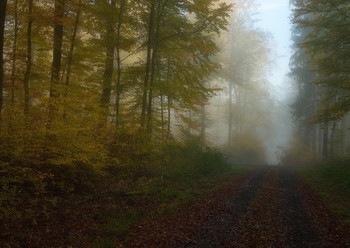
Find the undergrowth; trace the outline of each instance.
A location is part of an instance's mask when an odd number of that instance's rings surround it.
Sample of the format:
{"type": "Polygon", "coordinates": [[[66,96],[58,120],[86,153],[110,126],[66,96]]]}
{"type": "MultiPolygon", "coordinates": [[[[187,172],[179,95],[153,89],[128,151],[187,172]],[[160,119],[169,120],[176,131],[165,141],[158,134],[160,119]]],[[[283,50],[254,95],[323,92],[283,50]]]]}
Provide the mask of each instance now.
{"type": "Polygon", "coordinates": [[[301,171],[302,176],[309,182],[313,188],[320,196],[340,218],[345,224],[350,226],[350,159],[341,159],[333,160],[323,164],[305,169],[301,171]]]}
{"type": "Polygon", "coordinates": [[[51,164],[46,162],[35,164],[17,159],[15,160],[0,161],[0,212],[2,236],[2,245],[10,247],[20,247],[26,237],[19,236],[17,230],[23,226],[36,226],[39,220],[49,220],[56,209],[75,206],[79,207],[87,202],[96,201],[102,201],[113,198],[115,202],[110,206],[106,206],[102,212],[97,214],[97,220],[101,225],[101,229],[97,232],[94,247],[106,248],[115,246],[118,242],[127,238],[128,228],[140,219],[144,217],[139,207],[128,206],[128,203],[119,204],[118,199],[118,194],[137,199],[142,196],[152,200],[159,206],[154,214],[156,216],[173,211],[185,202],[212,189],[198,186],[219,176],[234,173],[241,173],[240,169],[233,169],[227,165],[222,154],[218,151],[195,142],[178,143],[173,142],[160,146],[151,146],[143,150],[129,150],[123,156],[119,155],[124,152],[121,148],[117,153],[110,155],[104,166],[97,166],[85,160],[75,160],[60,164],[51,164]]]}

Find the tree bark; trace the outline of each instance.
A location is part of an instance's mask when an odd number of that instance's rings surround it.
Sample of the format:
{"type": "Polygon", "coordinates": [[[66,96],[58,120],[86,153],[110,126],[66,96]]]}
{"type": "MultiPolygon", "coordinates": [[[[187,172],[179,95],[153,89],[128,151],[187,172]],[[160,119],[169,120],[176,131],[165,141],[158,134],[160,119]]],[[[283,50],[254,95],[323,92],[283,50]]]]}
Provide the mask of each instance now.
{"type": "Polygon", "coordinates": [[[170,72],[171,74],[170,67],[170,59],[168,59],[167,62],[167,80],[166,78],[167,85],[167,89],[168,93],[167,98],[167,110],[168,114],[167,119],[167,139],[169,139],[171,134],[171,105],[170,88],[170,72]]]}
{"type": "Polygon", "coordinates": [[[148,98],[149,88],[148,90],[149,85],[150,73],[151,61],[151,57],[153,45],[154,20],[155,5],[154,0],[152,0],[151,3],[149,17],[148,33],[147,48],[147,53],[145,69],[145,75],[143,89],[142,105],[141,110],[141,127],[145,127],[146,123],[146,112],[148,108],[148,102],[149,96],[148,98]]]}
{"type": "Polygon", "coordinates": [[[61,67],[62,47],[63,33],[63,25],[62,20],[64,16],[64,9],[65,1],[63,0],[55,0],[54,19],[54,26],[53,49],[53,55],[52,66],[50,92],[50,97],[58,97],[57,85],[59,84],[60,73],[61,67]]]}
{"type": "Polygon", "coordinates": [[[14,35],[12,51],[12,66],[11,79],[10,98],[11,103],[14,104],[15,98],[14,93],[16,73],[16,67],[17,51],[18,31],[18,0],[15,0],[14,3],[14,35]]]}
{"type": "Polygon", "coordinates": [[[322,149],[322,154],[323,160],[328,160],[328,124],[327,122],[325,123],[324,124],[323,140],[322,149]]]}
{"type": "Polygon", "coordinates": [[[233,118],[233,115],[232,110],[233,112],[232,105],[233,104],[232,101],[233,97],[232,96],[232,82],[229,82],[229,112],[228,129],[228,138],[227,142],[229,145],[232,141],[232,132],[233,120],[232,122],[233,118]]]}
{"type": "Polygon", "coordinates": [[[201,121],[200,138],[202,143],[205,144],[206,140],[206,116],[205,107],[205,103],[202,103],[201,106],[201,121]]]}
{"type": "Polygon", "coordinates": [[[76,14],[72,36],[70,42],[70,48],[69,52],[67,56],[67,68],[65,84],[68,87],[70,84],[70,80],[71,70],[73,59],[74,52],[76,41],[76,37],[80,20],[81,9],[80,5],[77,10],[76,14]]]}
{"type": "Polygon", "coordinates": [[[76,43],[76,38],[78,30],[79,22],[80,22],[81,6],[80,7],[81,2],[79,0],[79,5],[76,14],[74,23],[73,32],[70,41],[70,46],[69,51],[67,57],[67,64],[65,82],[64,101],[64,109],[63,118],[66,119],[67,117],[67,108],[66,106],[69,89],[70,81],[71,71],[73,60],[74,51],[76,43]]]}
{"type": "Polygon", "coordinates": [[[115,108],[116,114],[115,112],[116,120],[116,126],[120,125],[119,124],[120,105],[121,85],[121,63],[120,52],[121,46],[120,42],[121,28],[123,21],[123,17],[125,9],[126,3],[127,5],[127,0],[121,0],[119,12],[118,24],[117,28],[116,41],[116,51],[117,69],[117,73],[116,92],[116,97],[115,108]]]}
{"type": "Polygon", "coordinates": [[[0,7],[0,124],[2,119],[3,99],[4,71],[4,61],[3,56],[4,38],[5,18],[6,14],[7,0],[1,0],[0,7]]]}
{"type": "MultiPolygon", "coordinates": [[[[105,114],[106,120],[108,117],[108,109],[110,101],[112,84],[112,81],[114,69],[114,59],[115,43],[114,38],[115,26],[114,17],[112,16],[107,17],[110,18],[107,22],[106,37],[106,50],[105,65],[103,77],[102,88],[101,105],[104,109],[105,110],[105,114]]],[[[116,0],[112,0],[110,4],[111,8],[114,8],[116,4],[116,0]]]]}
{"type": "Polygon", "coordinates": [[[167,98],[168,102],[167,106],[168,108],[168,113],[167,128],[167,138],[169,139],[171,136],[171,109],[172,101],[170,96],[168,94],[168,100],[167,98]]]}
{"type": "Polygon", "coordinates": [[[147,120],[147,128],[148,132],[152,132],[153,127],[152,122],[153,102],[153,90],[155,78],[156,64],[158,53],[158,41],[159,37],[160,21],[162,13],[161,8],[160,10],[161,5],[161,1],[159,0],[158,0],[157,11],[157,20],[155,28],[155,34],[153,42],[152,54],[151,61],[151,70],[150,75],[149,90],[148,99],[147,120]]]}
{"type": "Polygon", "coordinates": [[[24,114],[27,120],[29,113],[30,98],[29,93],[29,84],[31,71],[32,63],[32,31],[33,15],[32,17],[33,11],[33,0],[28,0],[28,15],[27,34],[26,33],[27,41],[27,54],[26,69],[23,83],[24,89],[24,114]]]}
{"type": "Polygon", "coordinates": [[[52,129],[52,124],[57,108],[55,105],[56,101],[60,94],[59,95],[58,87],[60,83],[61,60],[62,56],[63,27],[63,21],[65,4],[65,0],[55,0],[54,11],[53,49],[52,69],[51,73],[50,88],[50,94],[48,110],[48,118],[46,128],[47,133],[46,134],[46,138],[47,138],[46,142],[48,142],[49,135],[48,131],[52,129]]]}

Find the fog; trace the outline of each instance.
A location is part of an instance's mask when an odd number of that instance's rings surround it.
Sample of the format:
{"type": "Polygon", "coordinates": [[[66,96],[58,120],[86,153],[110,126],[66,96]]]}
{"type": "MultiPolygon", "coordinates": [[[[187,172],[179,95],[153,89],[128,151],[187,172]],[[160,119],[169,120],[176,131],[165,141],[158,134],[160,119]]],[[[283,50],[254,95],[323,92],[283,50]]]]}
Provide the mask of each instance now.
{"type": "Polygon", "coordinates": [[[212,79],[211,86],[221,88],[206,107],[207,133],[206,137],[208,141],[224,150],[229,159],[234,163],[250,164],[255,163],[264,163],[272,165],[278,164],[280,156],[289,145],[293,130],[293,122],[290,107],[294,97],[293,84],[288,76],[289,70],[289,61],[291,54],[290,13],[289,0],[272,0],[243,0],[236,3],[231,18],[230,29],[216,41],[222,50],[218,59],[222,66],[221,71],[212,79]]]}

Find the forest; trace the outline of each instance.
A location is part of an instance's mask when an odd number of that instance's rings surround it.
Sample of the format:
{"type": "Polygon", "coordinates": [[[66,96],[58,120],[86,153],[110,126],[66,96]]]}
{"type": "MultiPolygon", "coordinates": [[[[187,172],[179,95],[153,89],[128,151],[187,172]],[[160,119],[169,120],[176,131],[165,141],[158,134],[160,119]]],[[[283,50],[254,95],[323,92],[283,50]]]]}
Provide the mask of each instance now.
{"type": "MultiPolygon", "coordinates": [[[[273,62],[273,39],[270,34],[255,25],[256,0],[227,1],[223,0],[1,0],[0,9],[0,247],[114,247],[128,240],[129,228],[152,212],[152,216],[161,216],[178,208],[181,204],[216,189],[219,181],[228,177],[235,180],[251,170],[248,165],[265,165],[269,163],[268,151],[273,149],[268,142],[274,135],[274,126],[278,125],[276,114],[279,105],[273,98],[268,78],[273,62]],[[75,230],[67,235],[67,230],[75,230]]],[[[295,96],[290,106],[291,115],[295,126],[290,144],[282,149],[279,159],[281,165],[308,165],[337,160],[342,168],[348,163],[350,142],[349,91],[349,41],[350,7],[346,0],[291,0],[292,16],[292,54],[288,76],[295,88],[295,96]]]]}

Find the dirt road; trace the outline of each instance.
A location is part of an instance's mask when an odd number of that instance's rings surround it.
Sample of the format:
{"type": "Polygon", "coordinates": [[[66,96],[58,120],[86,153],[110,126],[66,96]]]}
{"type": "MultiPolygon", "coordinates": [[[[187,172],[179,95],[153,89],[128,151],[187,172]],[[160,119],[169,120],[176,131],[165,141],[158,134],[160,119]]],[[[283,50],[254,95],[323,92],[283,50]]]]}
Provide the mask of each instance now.
{"type": "Polygon", "coordinates": [[[324,205],[301,180],[297,177],[294,169],[283,167],[262,167],[256,169],[248,175],[223,187],[219,190],[198,200],[187,204],[175,213],[159,218],[144,221],[131,230],[131,241],[123,247],[135,248],[139,247],[158,248],[181,248],[258,247],[295,247],[299,248],[314,247],[339,247],[343,248],[350,247],[350,232],[340,224],[324,205]]]}

